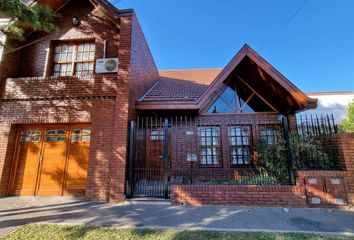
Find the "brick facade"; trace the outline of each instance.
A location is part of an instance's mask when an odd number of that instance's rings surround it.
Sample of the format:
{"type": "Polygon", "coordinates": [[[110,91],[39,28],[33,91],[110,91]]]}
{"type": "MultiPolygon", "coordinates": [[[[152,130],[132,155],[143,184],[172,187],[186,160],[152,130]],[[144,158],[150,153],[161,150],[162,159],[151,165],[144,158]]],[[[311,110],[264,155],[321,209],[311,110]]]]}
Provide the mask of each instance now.
{"type": "Polygon", "coordinates": [[[118,202],[124,200],[128,131],[129,120],[134,116],[134,110],[135,101],[143,95],[158,79],[158,73],[145,39],[133,10],[118,11],[116,19],[108,18],[102,9],[94,7],[88,0],[77,0],[68,2],[59,12],[62,17],[58,19],[59,32],[51,35],[47,35],[40,33],[32,33],[28,39],[32,44],[18,51],[4,55],[1,63],[0,74],[1,85],[0,122],[0,196],[5,196],[7,192],[7,187],[15,143],[16,129],[19,124],[66,123],[90,123],[92,130],[86,195],[89,199],[105,201],[118,202]],[[119,74],[98,74],[87,77],[52,77],[50,72],[53,41],[68,41],[71,40],[89,40],[95,42],[96,49],[95,58],[103,58],[103,42],[107,39],[107,46],[106,57],[119,57],[119,74]],[[81,23],[79,27],[73,27],[71,19],[74,16],[78,17],[81,23]]]}

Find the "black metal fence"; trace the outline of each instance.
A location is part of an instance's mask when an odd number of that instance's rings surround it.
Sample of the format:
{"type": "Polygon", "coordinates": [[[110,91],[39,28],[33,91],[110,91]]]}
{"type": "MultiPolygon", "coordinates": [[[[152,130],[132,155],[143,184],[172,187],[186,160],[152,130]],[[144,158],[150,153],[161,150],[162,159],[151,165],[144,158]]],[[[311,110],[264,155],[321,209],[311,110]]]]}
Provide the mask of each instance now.
{"type": "Polygon", "coordinates": [[[131,132],[128,196],[142,196],[167,197],[170,184],[206,184],[259,185],[289,185],[294,184],[294,169],[310,170],[325,170],[340,169],[340,157],[332,142],[333,138],[337,132],[337,127],[332,116],[313,116],[297,118],[271,114],[256,114],[213,114],[201,116],[176,116],[167,118],[146,116],[138,117],[136,121],[132,123],[131,132]]]}
{"type": "Polygon", "coordinates": [[[335,136],[338,134],[338,128],[335,122],[333,115],[324,115],[316,116],[318,115],[302,116],[300,115],[297,120],[297,130],[295,134],[293,134],[290,140],[291,148],[291,156],[295,164],[293,169],[308,170],[341,170],[341,157],[334,143],[335,136]]]}

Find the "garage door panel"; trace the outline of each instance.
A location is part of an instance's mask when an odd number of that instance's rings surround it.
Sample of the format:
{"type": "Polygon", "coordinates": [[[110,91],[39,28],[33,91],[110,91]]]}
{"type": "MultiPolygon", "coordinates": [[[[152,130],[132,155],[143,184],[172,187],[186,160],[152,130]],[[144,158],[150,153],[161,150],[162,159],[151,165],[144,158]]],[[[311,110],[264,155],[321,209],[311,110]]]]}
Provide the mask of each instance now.
{"type": "Polygon", "coordinates": [[[64,169],[66,158],[67,151],[65,142],[60,144],[56,143],[49,143],[45,142],[44,145],[42,163],[40,175],[40,180],[38,186],[38,195],[61,195],[64,176],[64,169]]]}
{"type": "Polygon", "coordinates": [[[37,174],[38,164],[40,152],[40,144],[32,143],[20,143],[18,156],[19,156],[17,165],[16,176],[13,188],[14,195],[31,195],[34,193],[35,185],[37,174]]]}
{"type": "Polygon", "coordinates": [[[73,129],[71,135],[71,139],[69,157],[67,167],[67,175],[65,185],[65,189],[66,193],[76,195],[80,193],[85,191],[87,183],[87,176],[88,162],[90,142],[89,143],[90,137],[90,131],[81,129],[73,129]]]}

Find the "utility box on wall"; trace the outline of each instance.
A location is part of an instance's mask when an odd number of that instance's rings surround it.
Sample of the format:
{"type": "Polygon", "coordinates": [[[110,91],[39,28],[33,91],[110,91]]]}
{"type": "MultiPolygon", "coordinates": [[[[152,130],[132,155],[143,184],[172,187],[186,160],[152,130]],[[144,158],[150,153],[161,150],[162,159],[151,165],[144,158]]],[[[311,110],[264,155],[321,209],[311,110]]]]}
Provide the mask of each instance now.
{"type": "Polygon", "coordinates": [[[348,204],[346,197],[346,191],[344,182],[343,178],[318,177],[317,177],[310,177],[305,179],[305,184],[307,201],[308,205],[313,206],[344,206],[348,204]]]}

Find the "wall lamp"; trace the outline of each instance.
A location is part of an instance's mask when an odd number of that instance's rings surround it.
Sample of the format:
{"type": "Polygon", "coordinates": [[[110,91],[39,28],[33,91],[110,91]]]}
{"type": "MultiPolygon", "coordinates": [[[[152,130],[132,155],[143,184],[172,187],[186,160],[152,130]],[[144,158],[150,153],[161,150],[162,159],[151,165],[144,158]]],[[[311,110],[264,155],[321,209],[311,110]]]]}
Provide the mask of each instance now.
{"type": "Polygon", "coordinates": [[[80,25],[80,21],[78,17],[73,17],[72,20],[73,27],[74,26],[76,27],[80,25]]]}

